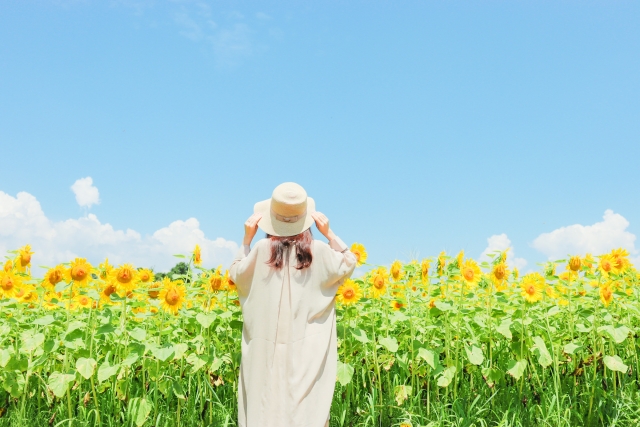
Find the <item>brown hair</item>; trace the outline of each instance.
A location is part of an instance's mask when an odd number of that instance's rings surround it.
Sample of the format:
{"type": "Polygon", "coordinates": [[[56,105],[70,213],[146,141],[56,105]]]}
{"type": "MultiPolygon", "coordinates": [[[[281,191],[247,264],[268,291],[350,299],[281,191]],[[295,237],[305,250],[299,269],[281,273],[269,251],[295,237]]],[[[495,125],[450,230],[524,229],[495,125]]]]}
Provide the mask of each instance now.
{"type": "Polygon", "coordinates": [[[307,230],[294,236],[283,237],[273,236],[267,234],[267,238],[270,240],[271,256],[267,264],[276,269],[283,268],[285,248],[295,247],[297,263],[295,269],[300,270],[309,267],[312,261],[312,256],[311,247],[313,240],[311,229],[307,230]]]}

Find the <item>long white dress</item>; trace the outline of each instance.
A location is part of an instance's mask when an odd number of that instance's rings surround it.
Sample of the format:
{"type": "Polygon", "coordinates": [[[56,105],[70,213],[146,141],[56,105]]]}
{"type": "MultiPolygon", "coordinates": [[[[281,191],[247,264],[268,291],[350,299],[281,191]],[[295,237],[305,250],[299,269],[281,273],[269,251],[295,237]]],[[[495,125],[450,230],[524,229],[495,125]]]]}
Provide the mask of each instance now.
{"type": "Polygon", "coordinates": [[[312,247],[312,264],[306,269],[296,270],[295,248],[291,250],[288,259],[282,269],[276,270],[266,264],[270,257],[270,243],[268,239],[259,240],[251,250],[247,245],[241,249],[230,267],[230,277],[236,285],[243,314],[242,353],[238,392],[238,423],[240,427],[324,427],[328,418],[336,381],[337,349],[335,307],[336,290],[352,273],[356,265],[356,257],[337,237],[328,244],[314,239],[312,247]]]}

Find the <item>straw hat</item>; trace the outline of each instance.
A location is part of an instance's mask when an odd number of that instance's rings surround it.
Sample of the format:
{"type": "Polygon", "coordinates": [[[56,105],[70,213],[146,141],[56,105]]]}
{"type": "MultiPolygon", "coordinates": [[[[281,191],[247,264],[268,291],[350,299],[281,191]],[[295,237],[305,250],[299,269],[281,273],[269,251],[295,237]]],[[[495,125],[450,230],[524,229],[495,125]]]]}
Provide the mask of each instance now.
{"type": "Polygon", "coordinates": [[[259,202],[254,205],[254,213],[262,213],[262,217],[258,223],[258,227],[270,235],[283,237],[296,235],[310,228],[314,221],[310,214],[315,211],[315,202],[311,197],[307,197],[306,191],[298,184],[291,182],[286,182],[276,187],[270,199],[259,202]]]}

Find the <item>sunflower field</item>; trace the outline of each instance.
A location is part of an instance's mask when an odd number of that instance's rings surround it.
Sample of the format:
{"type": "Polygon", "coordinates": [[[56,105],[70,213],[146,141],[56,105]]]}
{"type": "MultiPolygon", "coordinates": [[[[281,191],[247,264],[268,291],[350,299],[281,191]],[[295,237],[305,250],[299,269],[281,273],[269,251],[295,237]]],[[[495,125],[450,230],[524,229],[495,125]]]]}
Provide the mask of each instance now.
{"type": "MultiPolygon", "coordinates": [[[[330,426],[640,426],[639,362],[640,340],[640,276],[623,248],[597,256],[574,256],[548,263],[537,271],[523,275],[509,265],[507,251],[493,253],[490,262],[479,263],[460,254],[381,266],[368,266],[366,248],[356,243],[351,248],[367,273],[342,284],[337,295],[339,362],[330,426]]],[[[180,255],[189,266],[187,272],[158,280],[152,271],[127,264],[112,267],[107,260],[95,267],[80,257],[49,269],[42,278],[31,277],[32,249],[28,246],[9,253],[0,276],[0,426],[236,426],[236,396],[243,322],[235,287],[224,268],[202,269],[198,246],[192,254],[180,255]]]]}

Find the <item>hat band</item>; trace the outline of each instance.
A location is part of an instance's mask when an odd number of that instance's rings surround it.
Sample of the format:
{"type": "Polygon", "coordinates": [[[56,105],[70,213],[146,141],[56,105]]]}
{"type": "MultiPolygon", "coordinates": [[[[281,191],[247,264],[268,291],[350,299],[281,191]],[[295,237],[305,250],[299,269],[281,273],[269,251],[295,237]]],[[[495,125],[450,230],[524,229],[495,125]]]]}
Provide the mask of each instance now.
{"type": "Polygon", "coordinates": [[[271,212],[277,220],[282,222],[289,223],[294,223],[303,218],[306,216],[307,211],[305,208],[305,210],[302,214],[294,216],[286,217],[279,214],[278,214],[271,209],[271,212]]]}

